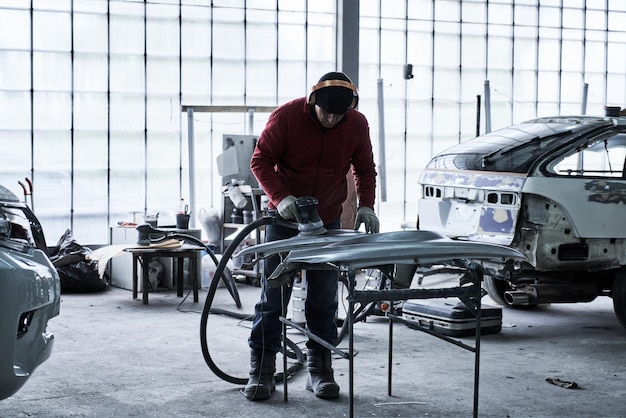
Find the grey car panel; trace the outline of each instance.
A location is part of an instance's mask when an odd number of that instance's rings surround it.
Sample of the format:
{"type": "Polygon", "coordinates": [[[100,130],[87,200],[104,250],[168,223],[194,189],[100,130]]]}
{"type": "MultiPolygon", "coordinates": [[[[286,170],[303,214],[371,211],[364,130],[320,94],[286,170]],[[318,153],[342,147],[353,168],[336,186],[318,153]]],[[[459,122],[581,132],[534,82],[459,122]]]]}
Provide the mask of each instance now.
{"type": "Polygon", "coordinates": [[[54,336],[46,330],[49,320],[60,313],[60,281],[57,271],[48,258],[40,225],[34,215],[26,205],[21,203],[6,189],[0,186],[0,283],[0,399],[6,398],[17,392],[28,380],[36,368],[49,358],[54,344],[54,336]]]}

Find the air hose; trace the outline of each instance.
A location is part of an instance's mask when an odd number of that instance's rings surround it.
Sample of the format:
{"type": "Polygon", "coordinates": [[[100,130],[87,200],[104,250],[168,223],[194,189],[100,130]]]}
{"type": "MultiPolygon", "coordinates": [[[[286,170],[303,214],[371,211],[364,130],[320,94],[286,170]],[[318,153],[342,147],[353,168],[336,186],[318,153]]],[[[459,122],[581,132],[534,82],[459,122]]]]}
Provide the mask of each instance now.
{"type": "MultiPolygon", "coordinates": [[[[201,315],[200,328],[200,340],[202,353],[205,361],[208,366],[218,377],[227,382],[239,385],[246,385],[248,378],[232,376],[220,369],[211,357],[208,345],[207,332],[207,326],[209,313],[224,314],[234,316],[238,315],[222,310],[215,310],[211,308],[219,282],[226,268],[228,262],[239,245],[251,232],[263,226],[276,223],[276,216],[265,216],[246,225],[236,236],[223,253],[210,284],[201,315]]],[[[296,363],[287,370],[287,378],[298,370],[303,367],[304,361],[304,355],[297,345],[285,337],[285,343],[295,354],[290,355],[290,357],[296,357],[296,363]]],[[[285,377],[279,374],[274,379],[278,381],[285,377]]],[[[241,307],[240,301],[236,300],[237,308],[241,307]]],[[[289,353],[283,354],[289,356],[289,353]]]]}

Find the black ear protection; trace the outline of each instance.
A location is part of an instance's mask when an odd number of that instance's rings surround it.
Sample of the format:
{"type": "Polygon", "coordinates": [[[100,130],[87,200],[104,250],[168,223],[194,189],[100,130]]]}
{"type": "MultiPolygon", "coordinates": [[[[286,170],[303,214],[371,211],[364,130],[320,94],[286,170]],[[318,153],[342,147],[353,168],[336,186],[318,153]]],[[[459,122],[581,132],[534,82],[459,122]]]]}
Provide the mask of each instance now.
{"type": "Polygon", "coordinates": [[[309,103],[313,106],[315,105],[315,93],[316,91],[326,87],[343,87],[352,90],[354,96],[352,101],[348,109],[353,109],[357,107],[359,97],[357,88],[351,83],[347,81],[341,80],[325,80],[318,83],[312,87],[308,99],[309,103]]]}

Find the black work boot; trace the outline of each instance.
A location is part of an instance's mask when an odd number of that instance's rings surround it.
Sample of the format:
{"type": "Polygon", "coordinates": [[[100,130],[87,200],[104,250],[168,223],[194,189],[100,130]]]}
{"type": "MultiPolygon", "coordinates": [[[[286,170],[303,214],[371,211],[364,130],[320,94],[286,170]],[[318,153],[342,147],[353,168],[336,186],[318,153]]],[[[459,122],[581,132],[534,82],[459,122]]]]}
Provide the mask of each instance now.
{"type": "Polygon", "coordinates": [[[323,349],[308,349],[307,354],[307,367],[309,374],[306,386],[307,390],[314,392],[315,396],[326,399],[333,399],[339,397],[339,385],[335,382],[333,372],[331,365],[331,354],[329,350],[323,349]]]}
{"type": "Polygon", "coordinates": [[[250,360],[251,364],[249,379],[245,387],[241,392],[249,400],[256,401],[269,399],[271,395],[275,390],[275,385],[274,374],[276,370],[275,365],[276,354],[260,350],[251,350],[251,356],[250,360]]]}

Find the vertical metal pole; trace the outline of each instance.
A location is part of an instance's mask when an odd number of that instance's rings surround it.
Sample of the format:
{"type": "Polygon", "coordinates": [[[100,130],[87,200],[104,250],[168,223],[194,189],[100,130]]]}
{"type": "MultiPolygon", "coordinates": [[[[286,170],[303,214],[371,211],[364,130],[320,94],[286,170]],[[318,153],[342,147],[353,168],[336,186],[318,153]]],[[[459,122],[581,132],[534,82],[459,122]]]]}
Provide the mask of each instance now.
{"type": "Polygon", "coordinates": [[[408,150],[408,139],[407,135],[408,127],[408,81],[406,78],[404,81],[404,122],[403,145],[403,205],[402,222],[406,221],[407,203],[407,177],[408,171],[407,166],[408,162],[408,158],[407,154],[408,150]]]}
{"type": "Polygon", "coordinates": [[[379,135],[379,152],[378,175],[380,185],[381,199],[382,203],[387,201],[386,184],[386,174],[385,137],[384,114],[384,106],[383,83],[383,79],[378,79],[377,83],[378,97],[378,113],[379,135]]]}
{"type": "Polygon", "coordinates": [[[70,106],[71,110],[70,115],[70,194],[70,230],[74,230],[74,223],[76,199],[76,186],[75,177],[76,161],[75,138],[75,96],[74,92],[75,88],[75,62],[74,39],[75,35],[74,24],[74,1],[72,0],[70,4],[70,89],[70,106]]]}
{"type": "Polygon", "coordinates": [[[195,191],[195,151],[194,146],[195,142],[194,135],[194,120],[193,122],[194,112],[193,108],[189,107],[187,110],[188,126],[188,141],[189,163],[189,209],[191,214],[189,226],[190,228],[194,228],[196,215],[195,206],[196,202],[195,191]]]}
{"type": "MultiPolygon", "coordinates": [[[[30,125],[29,127],[30,131],[30,177],[31,181],[35,181],[34,159],[35,151],[35,142],[34,140],[35,136],[34,132],[35,126],[34,86],[34,15],[33,0],[31,0],[29,13],[30,25],[29,61],[30,65],[29,69],[30,75],[30,91],[29,95],[30,125]]],[[[34,204],[31,199],[31,209],[34,213],[34,204]]],[[[106,132],[110,133],[110,128],[108,128],[106,132]]],[[[108,201],[110,201],[110,196],[107,196],[108,201]]],[[[111,56],[107,53],[107,57],[111,56]]],[[[111,184],[109,180],[107,184],[111,184]]]]}
{"type": "MultiPolygon", "coordinates": [[[[178,47],[179,60],[178,89],[178,105],[181,110],[182,108],[182,94],[183,72],[183,32],[182,25],[183,27],[182,12],[182,0],[179,0],[178,9],[178,34],[179,38],[178,47]]],[[[179,160],[182,161],[183,127],[183,116],[180,112],[178,122],[179,128],[178,141],[180,153],[179,156],[179,160]]],[[[179,176],[179,189],[182,189],[182,171],[179,171],[178,178],[179,176]]],[[[180,167],[182,164],[178,163],[180,167]]],[[[191,223],[191,218],[190,219],[190,225],[191,223]]]]}
{"type": "Polygon", "coordinates": [[[481,100],[481,96],[477,94],[476,113],[476,137],[480,136],[480,120],[481,100]]]}
{"type": "Polygon", "coordinates": [[[485,107],[485,116],[486,124],[485,133],[490,133],[491,131],[491,113],[490,90],[490,85],[489,80],[485,80],[484,85],[485,107]]]}
{"type": "Polygon", "coordinates": [[[586,115],[587,108],[588,92],[588,87],[589,87],[588,83],[584,83],[583,88],[582,106],[581,113],[582,115],[586,115]]]}
{"type": "MultiPolygon", "coordinates": [[[[349,417],[354,418],[354,303],[350,296],[347,319],[348,319],[349,347],[349,417]]],[[[355,272],[351,267],[348,272],[348,284],[349,294],[351,295],[355,288],[355,272]]]]}
{"type": "Polygon", "coordinates": [[[482,266],[476,263],[470,263],[470,272],[472,276],[476,290],[476,311],[475,354],[474,386],[473,418],[478,418],[479,388],[480,355],[481,343],[481,307],[482,289],[481,285],[483,277],[483,273],[482,266]]]}
{"type": "Polygon", "coordinates": [[[144,175],[143,173],[144,181],[144,215],[147,214],[148,204],[148,177],[149,172],[148,157],[148,92],[148,68],[147,39],[148,35],[147,26],[147,0],[143,0],[143,31],[144,29],[143,38],[143,106],[144,130],[143,134],[144,146],[143,150],[144,175]]]}
{"type": "MultiPolygon", "coordinates": [[[[286,344],[287,336],[287,325],[285,321],[281,321],[282,332],[283,354],[283,393],[284,391],[283,399],[285,402],[288,401],[288,396],[287,373],[287,342],[286,344]]],[[[286,313],[287,307],[283,305],[285,304],[284,290],[285,286],[281,286],[281,314],[286,317],[286,313]]]]}
{"type": "MultiPolygon", "coordinates": [[[[392,396],[392,376],[393,354],[393,319],[390,317],[388,317],[389,322],[388,347],[388,396],[392,396]]],[[[390,301],[390,307],[394,306],[393,305],[393,301],[390,301]]]]}
{"type": "Polygon", "coordinates": [[[253,135],[254,114],[254,110],[253,108],[249,108],[248,111],[248,133],[249,135],[253,135]]]}
{"type": "Polygon", "coordinates": [[[359,45],[360,39],[359,35],[360,7],[360,2],[353,0],[340,0],[337,2],[336,31],[337,37],[336,46],[337,44],[336,56],[337,68],[345,73],[351,79],[355,86],[359,87],[359,45]]]}

